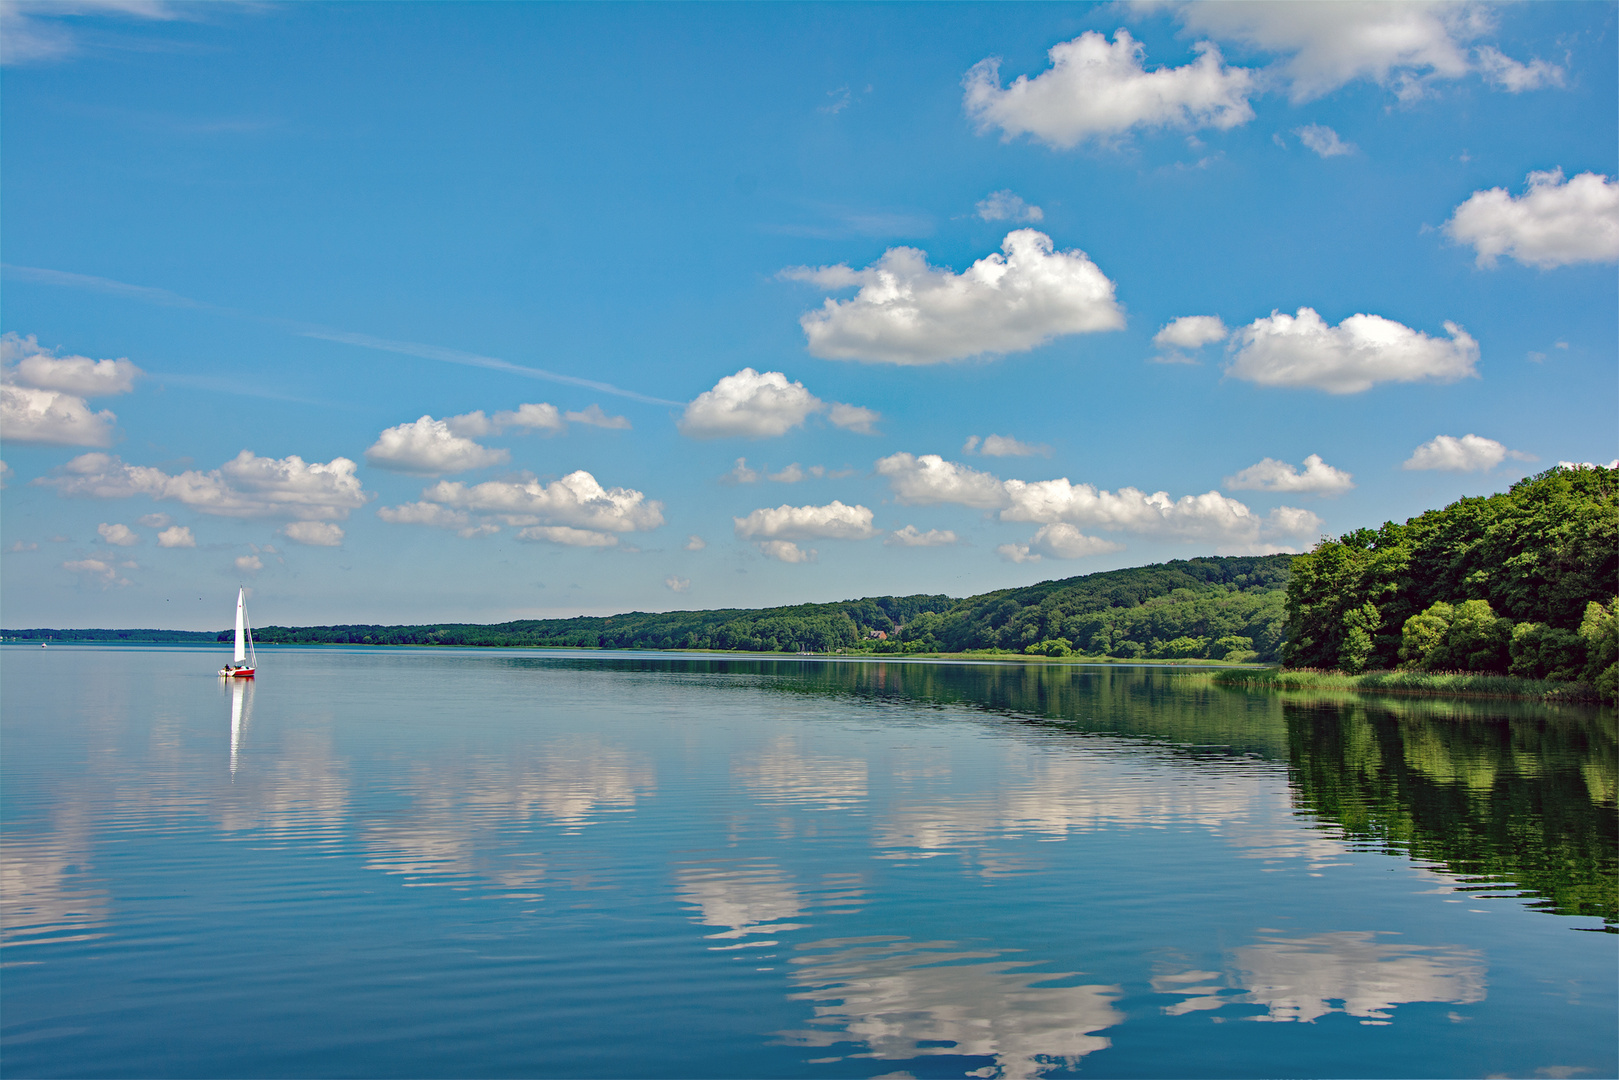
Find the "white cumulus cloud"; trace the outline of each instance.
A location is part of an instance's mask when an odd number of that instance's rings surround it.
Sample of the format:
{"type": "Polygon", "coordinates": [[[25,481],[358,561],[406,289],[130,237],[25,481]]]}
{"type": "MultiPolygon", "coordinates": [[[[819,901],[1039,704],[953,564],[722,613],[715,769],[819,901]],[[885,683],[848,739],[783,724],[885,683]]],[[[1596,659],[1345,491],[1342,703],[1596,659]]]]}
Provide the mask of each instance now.
{"type": "Polygon", "coordinates": [[[1032,482],[1009,480],[1004,482],[1011,504],[999,514],[1003,521],[1022,521],[1049,524],[1060,522],[1158,538],[1212,541],[1223,551],[1256,550],[1263,542],[1279,536],[1305,538],[1320,532],[1321,520],[1308,510],[1281,506],[1263,518],[1243,503],[1214,491],[1175,499],[1162,490],[1150,494],[1129,486],[1112,493],[1089,484],[1072,484],[1066,477],[1053,480],[1032,482]]]}
{"type": "Polygon", "coordinates": [[[799,267],[783,271],[783,276],[833,289],[859,288],[850,300],[826,299],[822,307],[800,318],[811,354],[825,358],[911,365],[931,364],[975,356],[1027,351],[1060,336],[1123,328],[1125,315],[1115,300],[1115,285],[1081,250],[1056,251],[1049,236],[1030,228],[1007,233],[1000,252],[988,255],[960,274],[928,265],[926,253],[910,247],[890,248],[874,265],[859,271],[842,264],[817,268],[799,267]]]}
{"type": "Polygon", "coordinates": [[[951,530],[931,529],[925,532],[920,531],[913,525],[907,525],[901,529],[893,532],[884,540],[885,545],[911,547],[929,547],[955,545],[958,541],[957,534],[951,530]]]}
{"type": "Polygon", "coordinates": [[[196,548],[196,541],[189,527],[176,525],[160,531],[157,538],[159,546],[163,548],[196,548]]]}
{"type": "Polygon", "coordinates": [[[1116,31],[1111,45],[1102,33],[1089,31],[1049,49],[1051,68],[1031,79],[1025,74],[1003,89],[1000,83],[1000,58],[989,58],[975,65],[965,76],[965,109],[983,131],[999,127],[1007,139],[1026,134],[1057,148],[1069,149],[1086,140],[1109,141],[1137,128],[1226,129],[1248,122],[1254,115],[1247,99],[1256,87],[1252,71],[1226,66],[1217,47],[1205,41],[1197,44],[1198,59],[1180,67],[1162,67],[1149,71],[1144,68],[1145,49],[1123,28],[1116,31]]]}
{"type": "Polygon", "coordinates": [[[543,541],[571,547],[607,547],[616,546],[619,542],[619,538],[611,533],[568,526],[533,526],[522,529],[518,534],[520,539],[531,541],[543,541]]]}
{"type": "Polygon", "coordinates": [[[1219,316],[1183,316],[1173,320],[1158,331],[1153,340],[1154,345],[1161,349],[1195,350],[1216,342],[1225,340],[1230,333],[1219,316]]]}
{"type": "Polygon", "coordinates": [[[1294,317],[1276,312],[1236,331],[1232,338],[1233,352],[1225,370],[1231,376],[1263,385],[1319,389],[1334,394],[1360,393],[1380,382],[1451,382],[1474,375],[1479,353],[1477,342],[1460,327],[1448,320],[1443,324],[1450,340],[1432,337],[1381,316],[1357,314],[1344,319],[1336,328],[1328,325],[1315,310],[1303,306],[1294,317]]]}
{"type": "Polygon", "coordinates": [[[1040,223],[1044,218],[1043,210],[1039,206],[1031,205],[1008,189],[1004,189],[992,193],[975,205],[976,216],[987,222],[1007,221],[1015,223],[1040,223]]]}
{"type": "Polygon", "coordinates": [[[23,337],[9,332],[0,336],[0,438],[7,442],[86,446],[111,446],[117,417],[110,410],[92,411],[85,398],[129,393],[141,369],[126,359],[95,360],[82,356],[60,356],[39,346],[34,336],[23,337]]]}
{"type": "Polygon", "coordinates": [[[1323,158],[1351,155],[1358,149],[1354,144],[1342,141],[1334,129],[1323,125],[1313,123],[1293,130],[1294,134],[1299,137],[1304,146],[1323,158]]]}
{"type": "Polygon", "coordinates": [[[1392,89],[1403,101],[1420,97],[1432,84],[1478,72],[1488,81],[1514,92],[1561,81],[1562,70],[1538,60],[1524,65],[1488,45],[1471,50],[1469,43],[1493,29],[1493,12],[1490,4],[1422,1],[1390,3],[1373,0],[1341,0],[1330,3],[1225,2],[1176,4],[1178,15],[1188,30],[1285,56],[1276,69],[1294,103],[1315,99],[1353,81],[1367,80],[1392,89]]]}
{"type": "Polygon", "coordinates": [[[907,452],[900,452],[876,461],[877,474],[887,478],[898,502],[907,505],[924,505],[949,503],[984,509],[997,509],[1008,505],[1009,498],[1001,480],[991,474],[949,461],[936,454],[915,456],[907,452]]]}
{"type": "Polygon", "coordinates": [[[671,575],[665,579],[664,583],[667,588],[678,594],[688,592],[690,588],[691,583],[690,579],[671,575]]]}
{"type": "Polygon", "coordinates": [[[767,556],[786,563],[803,563],[816,561],[817,553],[815,549],[803,550],[795,542],[783,540],[763,540],[758,542],[759,549],[767,556]]]}
{"type": "MultiPolygon", "coordinates": [[[[898,502],[911,505],[951,503],[983,509],[1000,509],[1000,520],[1096,527],[1158,538],[1213,541],[1224,551],[1260,550],[1263,542],[1279,536],[1306,537],[1320,530],[1321,520],[1310,511],[1283,507],[1262,518],[1243,503],[1214,491],[1173,499],[1164,490],[1149,494],[1130,486],[1111,492],[1064,478],[1042,481],[1005,480],[934,455],[915,456],[902,452],[877,461],[877,474],[887,477],[898,502]]],[[[1060,551],[1080,551],[1088,541],[1075,540],[1075,534],[1049,533],[1036,548],[1024,544],[1023,556],[1046,554],[1067,558],[1060,551]]]]}
{"type": "Polygon", "coordinates": [[[746,517],[733,519],[737,538],[747,540],[784,539],[788,540],[825,539],[864,540],[874,536],[878,533],[872,526],[873,512],[862,505],[850,506],[836,500],[823,506],[806,505],[797,507],[785,504],[775,508],[758,508],[746,517]]]}
{"type": "Polygon", "coordinates": [[[83,398],[64,393],[0,383],[0,438],[7,442],[81,446],[111,446],[117,416],[109,410],[93,412],[83,398]]]}
{"type": "Polygon", "coordinates": [[[1015,563],[1038,562],[1044,557],[1073,559],[1123,550],[1124,545],[1101,538],[1085,535],[1073,526],[1065,523],[1053,523],[1041,527],[1027,544],[1009,543],[998,546],[997,553],[1006,561],[1015,563]]]}
{"type": "Polygon", "coordinates": [[[50,477],[36,479],[35,484],[54,487],[65,497],[122,498],[143,495],[160,500],[171,500],[211,515],[242,518],[275,517],[299,520],[342,520],[372,497],[362,489],[353,460],[338,457],[327,463],[307,463],[296,454],[280,459],[259,457],[246,449],[217,470],[189,470],[174,476],[153,467],[128,465],[115,455],[94,452],[78,455],[50,477]]]}
{"type": "Polygon", "coordinates": [[[288,524],[279,530],[280,534],[297,543],[309,546],[332,547],[341,546],[345,534],[343,529],[338,525],[326,522],[310,521],[301,521],[288,524]]]}
{"type": "MultiPolygon", "coordinates": [[[[490,449],[454,432],[450,422],[424,415],[415,421],[384,430],[374,444],[364,452],[369,464],[395,471],[427,475],[461,472],[504,463],[510,460],[510,453],[503,449],[490,449]]],[[[481,417],[481,413],[471,415],[481,417]]]]}
{"type": "Polygon", "coordinates": [[[578,470],[547,485],[533,478],[514,481],[490,481],[470,486],[462,482],[441,481],[423,492],[422,500],[458,510],[502,516],[509,524],[533,526],[566,526],[600,533],[646,531],[663,525],[662,502],[647,500],[643,492],[626,488],[605,489],[588,471],[578,470]]]}
{"type": "Polygon", "coordinates": [[[263,562],[256,553],[237,557],[233,562],[238,572],[251,576],[256,575],[263,567],[263,562]]]}
{"type": "Polygon", "coordinates": [[[825,402],[807,390],[801,382],[791,381],[781,372],[759,372],[749,367],[722,379],[687,405],[677,425],[682,434],[699,439],[730,437],[766,438],[779,436],[803,424],[810,416],[827,412],[833,425],[865,434],[875,434],[872,425],[881,417],[877,412],[857,406],[825,402]]]}
{"type": "Polygon", "coordinates": [[[1493,267],[1502,254],[1528,265],[1545,268],[1589,262],[1619,261],[1619,183],[1605,176],[1587,172],[1565,181],[1561,169],[1529,173],[1525,193],[1514,199],[1503,187],[1476,192],[1457,208],[1443,229],[1453,240],[1474,246],[1479,266],[1493,267]]]}
{"type": "MultiPolygon", "coordinates": [[[[504,410],[496,413],[490,423],[492,433],[498,433],[507,428],[518,428],[530,431],[545,431],[558,434],[566,429],[566,424],[557,407],[548,403],[523,403],[515,410],[504,410]]],[[[481,412],[470,415],[481,416],[481,412]]]]}
{"type": "Polygon", "coordinates": [[[119,523],[100,523],[97,528],[98,535],[106,543],[118,546],[133,546],[140,542],[140,536],[126,525],[119,523]]]}
{"type": "Polygon", "coordinates": [[[684,550],[691,551],[699,551],[706,548],[706,541],[698,535],[693,534],[688,536],[687,540],[684,546],[684,550]]]}
{"type": "Polygon", "coordinates": [[[1311,454],[1304,461],[1302,471],[1288,463],[1268,457],[1224,479],[1224,486],[1230,490],[1251,490],[1271,492],[1308,493],[1335,495],[1354,488],[1352,474],[1335,468],[1325,463],[1319,455],[1311,454]]]}
{"type": "Polygon", "coordinates": [[[1510,450],[1498,441],[1470,433],[1459,438],[1442,434],[1418,447],[1402,466],[1406,470],[1435,470],[1465,472],[1490,470],[1509,456],[1521,460],[1534,460],[1532,455],[1510,450]]]}
{"type": "Polygon", "coordinates": [[[59,356],[40,347],[34,335],[24,336],[9,332],[0,336],[0,364],[4,365],[7,380],[44,390],[52,390],[84,397],[111,396],[130,392],[142,370],[126,358],[94,360],[83,356],[59,356]]]}
{"type": "Polygon", "coordinates": [[[874,425],[881,419],[881,414],[875,410],[860,406],[835,402],[830,405],[827,418],[834,426],[860,434],[873,435],[879,434],[874,425]]]}

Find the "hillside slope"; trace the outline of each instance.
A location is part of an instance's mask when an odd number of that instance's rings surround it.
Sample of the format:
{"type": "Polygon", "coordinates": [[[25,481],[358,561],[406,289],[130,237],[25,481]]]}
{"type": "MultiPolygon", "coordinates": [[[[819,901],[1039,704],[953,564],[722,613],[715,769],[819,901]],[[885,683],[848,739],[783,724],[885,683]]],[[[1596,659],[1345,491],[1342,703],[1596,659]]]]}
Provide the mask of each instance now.
{"type": "Polygon", "coordinates": [[[515,621],[500,624],[364,625],[259,628],[259,642],[480,646],[560,646],[614,648],[705,649],[777,652],[861,650],[884,654],[998,649],[1066,655],[1072,652],[1123,657],[1200,657],[1277,658],[1284,638],[1284,594],[1291,556],[1203,558],[1104,572],[956,600],[944,595],[889,596],[762,609],[730,609],[515,621]]]}

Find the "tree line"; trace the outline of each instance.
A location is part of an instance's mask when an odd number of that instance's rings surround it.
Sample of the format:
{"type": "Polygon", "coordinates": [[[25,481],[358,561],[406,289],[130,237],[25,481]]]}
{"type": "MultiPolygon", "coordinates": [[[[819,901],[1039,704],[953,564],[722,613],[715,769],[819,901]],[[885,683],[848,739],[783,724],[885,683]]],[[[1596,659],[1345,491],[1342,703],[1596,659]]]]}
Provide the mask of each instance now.
{"type": "Polygon", "coordinates": [[[1404,522],[1357,530],[1321,543],[1293,561],[1287,592],[1287,642],[1282,654],[1285,666],[1336,669],[1351,673],[1375,669],[1460,670],[1590,682],[1609,697],[1619,691],[1619,475],[1619,469],[1557,467],[1521,481],[1503,494],[1462,499],[1404,522]]]}
{"type": "Polygon", "coordinates": [[[254,637],[263,644],[332,644],[529,647],[540,646],[621,649],[697,649],[778,653],[867,652],[893,654],[997,650],[1058,656],[1085,655],[1137,658],[1278,659],[1285,634],[1284,602],[1289,556],[1200,558],[1082,576],[960,599],[939,595],[889,596],[761,609],[729,609],[514,621],[498,624],[356,625],[257,628],[254,637]]]}

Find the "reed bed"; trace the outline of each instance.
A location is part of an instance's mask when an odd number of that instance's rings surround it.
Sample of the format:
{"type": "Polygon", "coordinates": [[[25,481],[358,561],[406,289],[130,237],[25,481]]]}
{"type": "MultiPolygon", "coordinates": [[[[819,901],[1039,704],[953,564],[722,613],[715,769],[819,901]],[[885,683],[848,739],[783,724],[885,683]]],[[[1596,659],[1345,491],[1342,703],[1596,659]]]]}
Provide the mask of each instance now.
{"type": "Polygon", "coordinates": [[[1231,668],[1210,676],[1216,685],[1281,690],[1355,691],[1388,694],[1491,698],[1600,704],[1613,704],[1588,683],[1532,679],[1506,675],[1461,671],[1380,670],[1351,675],[1341,671],[1317,669],[1247,669],[1231,668]]]}

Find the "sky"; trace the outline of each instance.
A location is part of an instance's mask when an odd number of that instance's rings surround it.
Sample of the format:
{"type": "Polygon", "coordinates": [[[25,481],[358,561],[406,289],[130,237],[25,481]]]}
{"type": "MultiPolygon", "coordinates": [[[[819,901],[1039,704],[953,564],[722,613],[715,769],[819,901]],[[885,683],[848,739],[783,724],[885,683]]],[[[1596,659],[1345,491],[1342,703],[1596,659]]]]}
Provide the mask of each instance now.
{"type": "Polygon", "coordinates": [[[974,593],[1180,557],[1302,551],[1324,537],[1497,491],[1560,462],[1608,464],[1619,451],[1619,77],[1615,3],[931,5],[192,4],[124,0],[1,6],[0,342],[0,623],[8,627],[223,628],[244,585],[254,624],[472,621],[816,602],[885,594],[974,593]]]}

